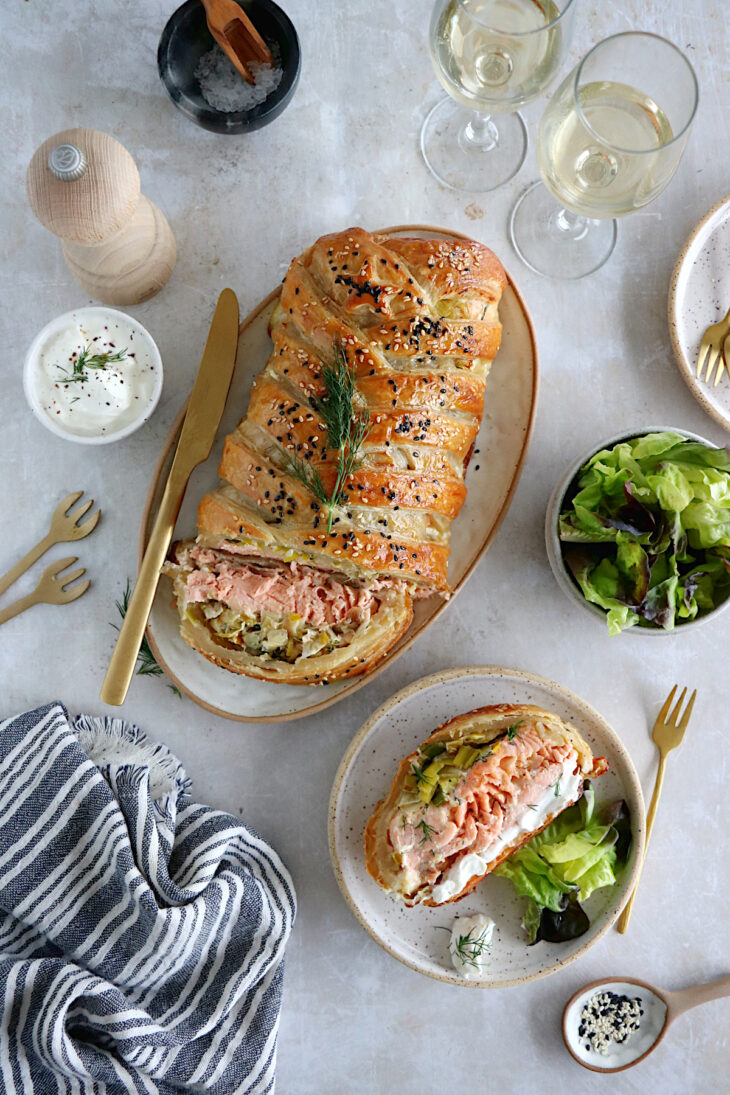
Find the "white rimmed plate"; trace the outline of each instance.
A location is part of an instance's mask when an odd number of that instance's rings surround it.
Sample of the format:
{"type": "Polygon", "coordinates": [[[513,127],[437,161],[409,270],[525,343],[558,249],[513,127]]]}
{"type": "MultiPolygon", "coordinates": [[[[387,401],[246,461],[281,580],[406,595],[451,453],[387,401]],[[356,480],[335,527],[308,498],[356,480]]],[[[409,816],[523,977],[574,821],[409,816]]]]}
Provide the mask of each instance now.
{"type": "MultiPolygon", "coordinates": [[[[510,279],[500,305],[502,344],[489,376],[485,411],[466,480],[469,494],[462,510],[452,527],[448,576],[454,595],[462,586],[491,541],[507,511],[517,485],[528,448],[536,408],[538,377],[537,349],[531,320],[523,300],[510,279]]],[[[150,616],[147,633],[154,655],[173,683],[200,706],[216,714],[242,722],[278,721],[312,715],[355,691],[409,647],[455,598],[447,602],[436,596],[416,602],[413,623],[406,634],[372,672],[362,677],[318,686],[289,686],[240,676],[217,667],[190,648],[180,637],[178,614],[172,603],[169,581],[160,583],[150,616]]],[[[225,437],[242,417],[248,404],[251,383],[267,361],[272,345],[268,333],[268,320],[280,292],[277,288],[241,324],[236,366],[226,407],[210,457],[191,475],[174,533],[175,540],[195,534],[197,505],[202,496],[218,484],[217,470],[225,437]]],[[[144,550],[158,507],[182,424],[183,410],[171,430],[154,473],[141,524],[140,551],[144,550]]],[[[462,234],[421,225],[382,229],[389,234],[466,239],[462,234]]]]}
{"type": "Polygon", "coordinates": [[[730,373],[725,371],[717,386],[698,379],[696,371],[700,343],[705,330],[722,319],[730,307],[730,194],[711,209],[695,227],[683,246],[672,273],[668,303],[670,338],[680,372],[693,395],[705,410],[726,429],[730,431],[730,373]]]}
{"type": "Polygon", "coordinates": [[[445,982],[476,987],[507,987],[547,976],[581,956],[604,935],[619,914],[636,881],[644,843],[644,809],[641,788],[633,763],[619,737],[594,709],[570,691],[546,679],[517,670],[491,666],[472,666],[437,673],[414,682],[384,703],[362,727],[347,750],[336,775],[330,800],[329,819],[330,851],[338,883],[350,907],[370,935],[394,957],[416,971],[445,982]],[[366,871],[362,836],[367,821],[378,801],[386,795],[399,762],[443,722],[456,715],[489,703],[536,703],[574,724],[596,754],[606,756],[611,770],[594,783],[598,805],[623,797],[631,812],[633,839],[629,860],[614,887],[596,891],[584,905],[592,923],[586,935],[568,943],[527,945],[521,923],[525,903],[506,879],[488,876],[467,898],[442,908],[406,907],[383,892],[366,871]],[[449,931],[455,917],[485,913],[497,922],[484,980],[466,981],[456,973],[448,956],[449,931]]]}

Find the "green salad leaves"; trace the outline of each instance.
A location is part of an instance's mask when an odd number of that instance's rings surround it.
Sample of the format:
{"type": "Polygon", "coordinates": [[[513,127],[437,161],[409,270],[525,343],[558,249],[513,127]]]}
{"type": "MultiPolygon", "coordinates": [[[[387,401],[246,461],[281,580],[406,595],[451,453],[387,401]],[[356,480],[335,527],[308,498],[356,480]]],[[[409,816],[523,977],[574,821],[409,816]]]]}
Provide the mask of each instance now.
{"type": "Polygon", "coordinates": [[[609,633],[613,635],[631,626],[671,628],[710,611],[730,595],[730,453],[724,448],[715,449],[667,430],[630,439],[597,453],[581,469],[558,522],[564,560],[586,599],[606,610],[609,633]]]}
{"type": "Polygon", "coordinates": [[[590,922],[581,904],[597,889],[615,884],[617,869],[626,862],[631,842],[631,831],[628,809],[622,800],[607,806],[597,815],[595,811],[595,795],[590,783],[586,780],[582,798],[558,816],[553,822],[495,869],[494,874],[510,879],[519,895],[529,899],[523,921],[530,945],[542,939],[548,942],[562,942],[576,938],[589,929],[590,922]]]}

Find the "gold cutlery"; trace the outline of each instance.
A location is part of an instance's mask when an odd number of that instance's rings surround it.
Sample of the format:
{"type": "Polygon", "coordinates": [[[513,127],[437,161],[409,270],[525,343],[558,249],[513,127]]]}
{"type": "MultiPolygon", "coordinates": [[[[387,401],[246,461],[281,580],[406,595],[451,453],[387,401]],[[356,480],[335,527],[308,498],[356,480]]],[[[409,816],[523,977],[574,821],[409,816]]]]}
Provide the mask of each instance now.
{"type": "Polygon", "coordinates": [[[36,562],[45,552],[58,543],[76,541],[88,536],[95,528],[101,516],[100,509],[82,524],[77,524],[94,504],[93,498],[87,501],[72,514],[71,510],[83,495],[84,491],[78,491],[67,496],[57,507],[52,516],[49,533],[0,579],[0,595],[4,592],[36,562]]]}
{"type": "Polygon", "coordinates": [[[723,354],[723,344],[730,333],[730,308],[723,320],[707,328],[702,338],[698,358],[696,374],[698,378],[702,380],[702,372],[706,365],[705,382],[710,383],[715,365],[717,365],[714,383],[716,387],[726,366],[727,361],[723,354]]]}
{"type": "Polygon", "coordinates": [[[102,686],[100,697],[104,702],[118,706],[124,702],[133,673],[160,574],[169,546],[188,480],[194,468],[209,456],[223,412],[234,369],[238,338],[238,301],[232,290],[224,289],[220,295],[195,383],[190,398],[180,437],[154,525],[140,567],[137,579],[102,686]]]}
{"type": "Polygon", "coordinates": [[[645,860],[658,805],[663,782],[667,755],[682,743],[693,708],[696,696],[696,690],[692,692],[684,712],[679,716],[688,690],[684,688],[673,710],[669,713],[677,688],[676,684],[672,689],[657,717],[652,736],[659,750],[660,756],[655,786],[646,821],[646,834],[644,854],[636,884],[627,904],[618,921],[617,930],[623,934],[627,929],[645,860]]]}
{"type": "Polygon", "coordinates": [[[70,574],[62,576],[61,572],[78,561],[78,557],[67,557],[50,564],[43,572],[35,589],[30,593],[13,604],[0,611],[0,626],[37,603],[60,604],[67,604],[81,597],[90,586],[90,579],[71,587],[71,583],[82,577],[87,572],[83,567],[70,574]]]}

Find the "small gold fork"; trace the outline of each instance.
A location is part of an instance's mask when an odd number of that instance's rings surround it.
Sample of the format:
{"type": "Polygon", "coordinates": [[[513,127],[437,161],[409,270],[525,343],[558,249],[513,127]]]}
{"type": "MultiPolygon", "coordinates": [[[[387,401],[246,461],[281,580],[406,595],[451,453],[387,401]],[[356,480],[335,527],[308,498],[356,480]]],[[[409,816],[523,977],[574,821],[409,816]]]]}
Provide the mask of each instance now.
{"type": "Polygon", "coordinates": [[[723,344],[730,331],[730,308],[723,320],[707,328],[702,338],[698,357],[696,373],[698,378],[702,380],[702,372],[706,365],[705,380],[708,384],[711,380],[713,371],[717,364],[714,386],[718,384],[727,363],[723,355],[723,344]]]}
{"type": "Polygon", "coordinates": [[[70,584],[83,576],[87,572],[83,567],[63,577],[60,573],[78,561],[78,557],[67,557],[50,564],[41,575],[35,590],[0,612],[0,626],[37,603],[60,604],[67,604],[82,596],[90,586],[90,580],[71,586],[70,584]]]}
{"type": "Polygon", "coordinates": [[[652,737],[659,750],[660,757],[655,786],[646,821],[646,834],[644,854],[636,884],[616,926],[619,933],[624,933],[627,929],[645,860],[663,783],[667,754],[681,744],[690,719],[696,696],[696,689],[692,692],[684,712],[680,718],[680,713],[687,691],[685,687],[670,715],[669,712],[677,690],[675,684],[666,700],[655,722],[652,737]]]}
{"type": "Polygon", "coordinates": [[[52,516],[49,531],[46,536],[4,575],[0,579],[0,595],[4,592],[20,577],[51,547],[58,543],[79,540],[89,535],[95,528],[101,515],[100,509],[82,524],[78,523],[94,504],[94,499],[88,500],[72,513],[71,510],[83,495],[84,491],[78,491],[68,495],[57,507],[52,516]]]}

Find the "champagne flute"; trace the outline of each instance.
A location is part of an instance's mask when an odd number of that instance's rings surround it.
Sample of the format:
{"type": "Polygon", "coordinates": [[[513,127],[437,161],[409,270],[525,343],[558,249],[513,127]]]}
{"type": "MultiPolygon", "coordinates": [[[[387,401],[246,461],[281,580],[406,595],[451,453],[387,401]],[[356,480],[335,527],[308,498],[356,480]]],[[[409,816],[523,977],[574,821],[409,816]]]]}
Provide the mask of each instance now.
{"type": "Polygon", "coordinates": [[[556,76],[570,44],[576,0],[436,0],[430,24],[429,44],[435,72],[448,94],[428,113],[421,131],[421,151],[428,167],[439,181],[454,189],[481,192],[494,189],[513,177],[524,161],[527,145],[526,128],[517,108],[535,99],[556,76]]]}
{"type": "Polygon", "coordinates": [[[680,50],[666,39],[647,32],[626,32],[601,41],[590,51],[550,99],[540,124],[537,141],[537,162],[545,186],[536,181],[515,205],[509,222],[513,245],[524,262],[537,272],[560,278],[576,279],[591,273],[605,263],[613,250],[617,235],[616,217],[627,215],[651,202],[664,190],[680,162],[698,105],[698,87],[694,70],[680,50]]]}

